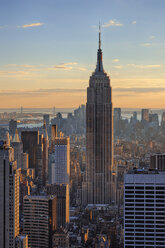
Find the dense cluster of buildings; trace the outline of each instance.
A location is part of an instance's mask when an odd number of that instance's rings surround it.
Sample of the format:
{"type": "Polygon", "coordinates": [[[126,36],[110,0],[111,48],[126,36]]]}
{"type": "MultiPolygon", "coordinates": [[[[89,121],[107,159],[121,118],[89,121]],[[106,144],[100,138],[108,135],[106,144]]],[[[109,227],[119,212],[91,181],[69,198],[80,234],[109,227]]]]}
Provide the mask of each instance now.
{"type": "Polygon", "coordinates": [[[60,112],[52,118],[47,113],[43,117],[43,127],[18,128],[16,120],[12,119],[9,123],[9,133],[4,129],[0,130],[1,139],[0,144],[0,230],[1,247],[6,248],[66,248],[70,247],[77,248],[82,247],[109,248],[116,248],[165,247],[165,148],[165,113],[163,113],[161,123],[157,114],[150,113],[148,109],[141,109],[141,120],[138,119],[138,113],[134,112],[130,120],[122,117],[122,112],[121,108],[115,108],[113,113],[110,80],[103,68],[100,31],[99,34],[99,45],[96,68],[89,81],[89,86],[87,90],[87,100],[86,109],[83,104],[65,119],[60,112]]]}

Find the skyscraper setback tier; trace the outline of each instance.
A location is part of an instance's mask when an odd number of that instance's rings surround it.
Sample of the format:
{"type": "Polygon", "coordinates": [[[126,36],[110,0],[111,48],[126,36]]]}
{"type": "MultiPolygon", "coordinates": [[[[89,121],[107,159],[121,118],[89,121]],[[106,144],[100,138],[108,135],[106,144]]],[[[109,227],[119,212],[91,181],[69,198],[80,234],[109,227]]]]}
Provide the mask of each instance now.
{"type": "Polygon", "coordinates": [[[87,157],[86,178],[86,182],[83,186],[83,203],[94,204],[105,204],[109,203],[113,200],[111,181],[111,175],[113,160],[113,154],[112,115],[112,100],[110,82],[109,78],[103,69],[101,44],[100,33],[99,31],[99,47],[97,55],[97,65],[95,71],[90,78],[89,82],[89,86],[87,89],[86,119],[86,153],[87,157]]]}

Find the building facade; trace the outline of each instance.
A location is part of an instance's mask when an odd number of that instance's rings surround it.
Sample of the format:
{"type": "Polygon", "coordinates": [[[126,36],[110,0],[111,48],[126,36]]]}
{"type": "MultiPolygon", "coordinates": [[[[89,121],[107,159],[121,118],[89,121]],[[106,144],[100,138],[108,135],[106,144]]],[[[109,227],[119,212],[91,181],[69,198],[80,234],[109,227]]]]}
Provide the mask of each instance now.
{"type": "Polygon", "coordinates": [[[50,155],[50,164],[51,178],[50,183],[55,184],[53,183],[60,184],[69,184],[70,168],[70,141],[69,137],[57,137],[54,139],[52,151],[50,155]]]}
{"type": "Polygon", "coordinates": [[[28,248],[28,236],[26,235],[20,235],[16,237],[16,239],[15,248],[28,248]]]}
{"type": "Polygon", "coordinates": [[[53,243],[52,248],[69,248],[69,233],[64,229],[60,229],[54,233],[53,236],[53,243]]]}
{"type": "Polygon", "coordinates": [[[150,160],[150,167],[151,169],[155,169],[161,171],[165,171],[165,154],[153,154],[155,155],[151,155],[150,160]]]}
{"type": "Polygon", "coordinates": [[[68,184],[48,184],[46,188],[47,194],[50,195],[55,195],[56,197],[56,208],[57,224],[57,228],[63,227],[64,229],[69,222],[69,186],[68,184]]]}
{"type": "Polygon", "coordinates": [[[40,196],[30,195],[24,197],[24,217],[23,232],[28,235],[28,243],[29,247],[34,248],[38,247],[43,248],[48,248],[52,247],[52,236],[57,227],[56,224],[56,197],[54,196],[40,196]]]}
{"type": "Polygon", "coordinates": [[[17,168],[17,164],[14,160],[14,152],[13,148],[6,146],[6,145],[2,140],[0,143],[0,200],[0,233],[1,247],[6,248],[15,248],[15,239],[19,234],[19,176],[20,172],[17,168]]]}
{"type": "MultiPolygon", "coordinates": [[[[37,131],[25,131],[21,132],[21,138],[23,145],[23,150],[24,154],[25,152],[29,154],[29,168],[34,168],[36,170],[36,159],[37,147],[39,143],[39,132],[37,131]]],[[[34,172],[37,173],[36,171],[34,172]]]]}
{"type": "Polygon", "coordinates": [[[124,248],[132,248],[130,247],[138,248],[142,247],[144,248],[148,247],[149,248],[165,247],[165,206],[164,202],[165,196],[165,173],[161,172],[139,172],[133,172],[133,173],[125,175],[124,184],[124,248]]]}
{"type": "Polygon", "coordinates": [[[17,129],[16,129],[14,137],[12,143],[11,141],[11,145],[14,149],[14,158],[17,162],[17,167],[20,168],[22,167],[22,159],[23,149],[23,145],[21,141],[20,140],[17,129]]]}
{"type": "Polygon", "coordinates": [[[103,69],[101,44],[100,33],[99,31],[99,47],[97,55],[97,65],[95,71],[90,78],[89,82],[89,86],[87,89],[86,117],[86,179],[86,183],[83,184],[83,204],[105,204],[109,203],[113,200],[113,193],[111,185],[112,175],[111,175],[113,164],[113,138],[112,101],[112,96],[110,83],[110,79],[103,69]]]}

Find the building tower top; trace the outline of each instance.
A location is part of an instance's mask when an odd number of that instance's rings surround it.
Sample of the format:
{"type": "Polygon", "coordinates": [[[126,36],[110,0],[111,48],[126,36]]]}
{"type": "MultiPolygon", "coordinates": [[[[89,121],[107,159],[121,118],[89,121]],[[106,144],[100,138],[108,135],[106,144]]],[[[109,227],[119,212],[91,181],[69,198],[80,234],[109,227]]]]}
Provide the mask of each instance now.
{"type": "Polygon", "coordinates": [[[20,140],[17,128],[16,129],[15,134],[13,139],[13,143],[14,142],[20,143],[20,140]]]}
{"type": "Polygon", "coordinates": [[[101,42],[101,26],[99,23],[99,46],[97,54],[97,63],[95,73],[104,73],[103,64],[102,57],[101,42]]]}

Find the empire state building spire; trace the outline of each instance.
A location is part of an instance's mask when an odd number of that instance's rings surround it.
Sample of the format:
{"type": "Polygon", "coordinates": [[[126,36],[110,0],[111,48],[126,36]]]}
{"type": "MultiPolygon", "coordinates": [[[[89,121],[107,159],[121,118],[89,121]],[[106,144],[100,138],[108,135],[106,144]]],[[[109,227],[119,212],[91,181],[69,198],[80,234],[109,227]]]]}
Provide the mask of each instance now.
{"type": "Polygon", "coordinates": [[[101,42],[101,27],[99,23],[99,48],[97,54],[97,63],[95,73],[101,73],[102,72],[103,73],[104,72],[103,65],[102,57],[101,42]]]}

